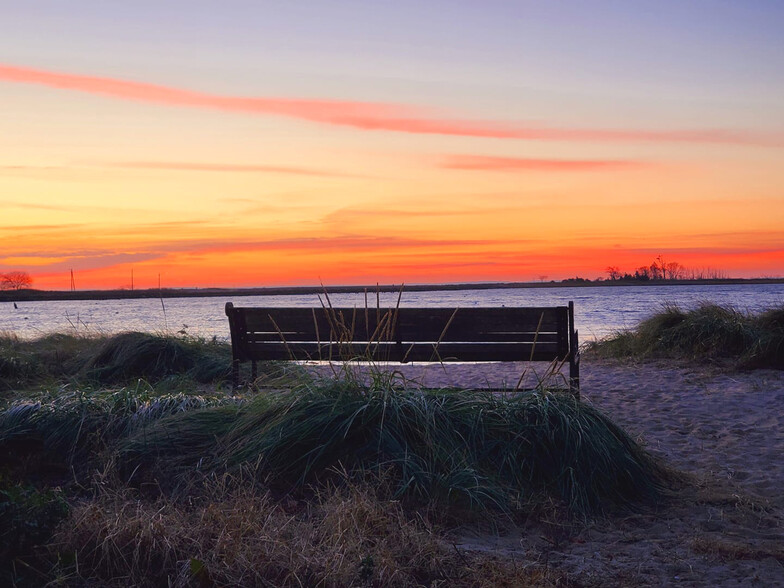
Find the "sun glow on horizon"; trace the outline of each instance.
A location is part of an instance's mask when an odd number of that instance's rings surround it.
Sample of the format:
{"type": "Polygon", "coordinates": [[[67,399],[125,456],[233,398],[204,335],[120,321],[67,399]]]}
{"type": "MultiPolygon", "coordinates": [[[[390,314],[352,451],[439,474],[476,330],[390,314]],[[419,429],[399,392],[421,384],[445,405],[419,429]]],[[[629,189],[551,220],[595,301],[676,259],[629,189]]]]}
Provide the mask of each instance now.
{"type": "Polygon", "coordinates": [[[150,17],[140,8],[119,19],[110,6],[100,7],[89,19],[41,14],[41,22],[57,33],[35,46],[22,33],[33,21],[26,7],[11,8],[8,17],[18,20],[20,33],[9,38],[16,48],[0,65],[0,89],[4,98],[3,140],[0,144],[0,272],[29,271],[37,289],[68,289],[72,269],[79,289],[128,287],[133,269],[135,287],[182,287],[512,281],[603,276],[609,265],[630,273],[661,255],[691,269],[713,268],[733,277],[784,276],[784,66],[784,40],[759,33],[784,23],[781,10],[767,16],[736,6],[711,16],[713,27],[747,39],[746,53],[757,55],[758,72],[740,68],[747,59],[709,31],[684,25],[698,16],[681,7],[668,8],[682,20],[642,23],[632,8],[609,7],[596,31],[576,27],[573,40],[563,38],[559,23],[590,21],[589,13],[495,4],[480,15],[460,4],[447,24],[430,9],[403,3],[423,28],[402,28],[392,12],[385,19],[356,6],[368,29],[358,32],[338,6],[308,14],[283,8],[274,16],[257,7],[222,20],[196,14],[157,14],[169,33],[166,39],[133,27],[150,17]],[[669,40],[678,58],[645,44],[653,38],[669,40]],[[476,20],[490,27],[467,39],[459,30],[476,20]],[[620,25],[639,29],[637,39],[610,35],[620,25]],[[341,40],[320,34],[321,23],[341,32],[341,40]],[[88,35],[98,26],[114,33],[114,39],[88,35]],[[205,42],[194,45],[184,41],[198,31],[205,42]],[[281,50],[275,61],[267,54],[268,43],[281,50]],[[561,45],[549,43],[543,30],[561,39],[561,45]],[[126,56],[129,45],[140,49],[133,59],[126,56]]]}

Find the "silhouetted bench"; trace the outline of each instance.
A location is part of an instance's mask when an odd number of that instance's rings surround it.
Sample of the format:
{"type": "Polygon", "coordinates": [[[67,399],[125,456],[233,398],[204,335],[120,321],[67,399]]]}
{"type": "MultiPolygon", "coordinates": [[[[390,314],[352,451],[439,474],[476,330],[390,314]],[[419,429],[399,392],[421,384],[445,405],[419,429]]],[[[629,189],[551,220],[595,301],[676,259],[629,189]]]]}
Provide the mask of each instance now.
{"type": "Polygon", "coordinates": [[[302,360],[345,361],[355,359],[375,361],[414,362],[507,362],[540,361],[569,364],[569,389],[579,398],[579,361],[578,334],[575,330],[573,301],[566,306],[549,307],[389,308],[280,308],[236,307],[229,301],[225,308],[229,321],[233,356],[232,381],[235,388],[239,385],[239,364],[251,361],[252,379],[257,379],[256,362],[267,360],[302,360]]]}

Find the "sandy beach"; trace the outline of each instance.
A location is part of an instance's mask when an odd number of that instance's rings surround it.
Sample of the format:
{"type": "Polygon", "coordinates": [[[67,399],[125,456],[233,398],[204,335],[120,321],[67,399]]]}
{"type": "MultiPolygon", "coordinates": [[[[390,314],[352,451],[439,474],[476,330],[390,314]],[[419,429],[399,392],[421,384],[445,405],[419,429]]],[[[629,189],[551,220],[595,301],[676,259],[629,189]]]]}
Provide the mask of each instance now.
{"type": "MultiPolygon", "coordinates": [[[[497,534],[469,530],[454,532],[451,538],[460,549],[492,552],[512,559],[523,566],[544,563],[568,574],[575,586],[685,585],[690,586],[784,586],[784,414],[784,372],[769,370],[738,372],[714,367],[648,362],[636,364],[593,359],[583,360],[581,396],[622,426],[650,451],[687,476],[687,483],[670,502],[657,507],[568,526],[553,524],[508,528],[497,534]]],[[[433,386],[457,386],[472,387],[515,385],[524,367],[512,364],[434,366],[395,366],[405,377],[433,386]]],[[[533,381],[537,376],[529,369],[526,380],[533,381]]]]}

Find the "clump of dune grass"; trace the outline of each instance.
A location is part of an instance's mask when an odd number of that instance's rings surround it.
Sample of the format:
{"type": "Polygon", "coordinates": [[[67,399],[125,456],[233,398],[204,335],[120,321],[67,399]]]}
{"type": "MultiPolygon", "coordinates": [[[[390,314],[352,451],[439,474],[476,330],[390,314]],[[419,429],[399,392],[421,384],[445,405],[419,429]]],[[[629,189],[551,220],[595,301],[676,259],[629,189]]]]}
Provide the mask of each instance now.
{"type": "Polygon", "coordinates": [[[53,380],[73,377],[82,369],[100,340],[93,337],[65,334],[52,334],[33,340],[23,340],[12,334],[0,334],[0,390],[27,386],[47,380],[53,380]]]}
{"type": "MultiPolygon", "coordinates": [[[[232,348],[226,343],[189,336],[129,332],[110,336],[90,335],[52,334],[33,340],[24,340],[10,334],[0,334],[0,391],[8,397],[13,390],[29,390],[36,386],[66,383],[91,386],[122,385],[140,380],[171,389],[183,388],[193,384],[220,383],[229,380],[232,348]]],[[[264,377],[270,377],[280,371],[278,364],[265,365],[264,377]]]]}
{"type": "Polygon", "coordinates": [[[65,387],[49,395],[36,400],[15,401],[0,412],[0,463],[18,462],[22,458],[34,458],[40,469],[49,468],[55,470],[70,469],[93,462],[116,441],[129,435],[156,420],[169,415],[221,405],[236,406],[242,401],[238,398],[220,395],[178,394],[159,394],[150,387],[124,388],[117,390],[71,390],[65,387]]]}
{"type": "Polygon", "coordinates": [[[83,370],[89,377],[101,383],[115,383],[137,378],[155,382],[173,375],[186,375],[198,382],[210,382],[228,377],[231,358],[228,346],[187,337],[174,337],[135,332],[119,334],[106,339],[97,349],[86,364],[83,370]]]}
{"type": "Polygon", "coordinates": [[[503,395],[463,390],[437,392],[421,390],[360,389],[342,380],[331,380],[289,393],[260,395],[228,420],[216,408],[160,419],[121,444],[121,461],[134,470],[149,467],[157,457],[162,463],[211,471],[233,470],[253,463],[259,476],[269,481],[280,491],[287,492],[328,481],[337,468],[361,476],[391,471],[390,498],[502,511],[520,510],[540,502],[554,499],[576,513],[585,513],[616,504],[628,504],[660,497],[669,482],[669,474],[651,459],[627,434],[598,411],[566,394],[537,391],[503,395]]]}
{"type": "Polygon", "coordinates": [[[690,311],[684,311],[675,306],[667,306],[631,330],[621,332],[604,340],[592,344],[591,351],[603,357],[674,358],[732,362],[739,368],[771,368],[784,369],[784,307],[776,308],[757,314],[746,313],[731,307],[724,307],[713,304],[704,304],[690,311]]]}
{"type": "Polygon", "coordinates": [[[169,377],[185,377],[198,382],[212,382],[224,380],[228,376],[231,357],[230,347],[226,344],[194,338],[130,332],[111,336],[85,336],[65,334],[51,334],[35,340],[22,340],[12,335],[0,335],[0,389],[21,388],[52,381],[89,382],[93,384],[116,384],[141,379],[151,382],[157,382],[169,377]]]}
{"type": "Polygon", "coordinates": [[[442,541],[425,518],[407,516],[398,501],[379,501],[374,490],[363,485],[323,489],[309,503],[276,501],[269,492],[222,476],[209,483],[202,494],[186,503],[165,498],[143,502],[130,492],[104,493],[96,499],[76,505],[48,548],[59,563],[54,571],[60,577],[103,586],[207,586],[418,586],[555,586],[560,577],[541,566],[516,566],[510,561],[492,560],[485,556],[460,553],[455,547],[442,541]]]}

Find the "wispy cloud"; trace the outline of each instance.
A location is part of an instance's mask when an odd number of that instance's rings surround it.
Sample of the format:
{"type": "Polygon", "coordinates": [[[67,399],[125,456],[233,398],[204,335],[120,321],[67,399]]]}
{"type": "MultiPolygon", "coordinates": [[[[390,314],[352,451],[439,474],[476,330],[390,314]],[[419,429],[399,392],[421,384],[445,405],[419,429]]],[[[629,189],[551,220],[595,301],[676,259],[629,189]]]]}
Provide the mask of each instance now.
{"type": "MultiPolygon", "coordinates": [[[[158,254],[145,252],[139,253],[91,252],[91,254],[73,255],[58,255],[52,263],[36,264],[36,270],[40,272],[52,272],[67,271],[71,269],[86,270],[103,269],[128,263],[137,263],[162,257],[158,254]]],[[[16,264],[3,264],[3,259],[0,259],[0,268],[6,271],[23,270],[30,270],[29,266],[16,264]]]]}
{"type": "Polygon", "coordinates": [[[34,203],[21,202],[17,201],[9,201],[0,201],[0,207],[7,208],[29,209],[42,210],[65,211],[72,210],[72,207],[34,203]]]}
{"type": "Polygon", "coordinates": [[[784,258],[784,250],[781,246],[777,247],[761,247],[750,245],[746,246],[724,247],[712,247],[707,245],[700,247],[688,247],[690,246],[679,247],[637,248],[626,249],[626,253],[645,255],[655,258],[658,255],[668,256],[675,255],[710,254],[713,255],[752,255],[781,254],[784,258]]]}
{"type": "Polygon", "coordinates": [[[462,239],[421,239],[386,236],[345,235],[341,236],[317,238],[300,237],[262,240],[235,239],[222,241],[210,239],[182,239],[165,242],[148,241],[137,244],[132,252],[120,253],[110,248],[81,249],[77,248],[37,249],[28,248],[23,252],[10,252],[9,257],[0,257],[0,270],[21,269],[16,265],[4,265],[3,261],[11,257],[15,259],[26,258],[51,259],[51,263],[36,263],[38,271],[59,271],[65,269],[99,269],[180,255],[207,255],[212,254],[288,252],[308,255],[339,252],[349,254],[381,254],[387,252],[395,255],[403,252],[407,255],[419,251],[442,251],[446,249],[461,249],[489,245],[489,241],[462,239]]]}
{"type": "Polygon", "coordinates": [[[268,240],[234,240],[221,243],[209,241],[175,242],[163,245],[157,250],[172,252],[196,252],[200,253],[258,251],[311,251],[315,252],[354,251],[372,252],[386,250],[453,247],[482,245],[490,242],[484,240],[442,239],[427,239],[405,238],[385,235],[377,236],[350,236],[287,238],[268,240]]]}
{"type": "Polygon", "coordinates": [[[274,173],[307,176],[353,178],[365,178],[369,176],[309,168],[289,166],[253,165],[195,162],[138,161],[133,162],[117,162],[101,164],[106,167],[130,169],[140,169],[207,172],[242,173],[274,173]]]}
{"type": "Polygon", "coordinates": [[[219,95],[147,83],[111,78],[57,72],[0,64],[0,81],[40,85],[141,102],[257,114],[275,115],[324,124],[373,131],[388,131],[419,134],[453,135],[457,136],[552,141],[633,142],[677,142],[777,146],[784,146],[784,132],[768,133],[746,130],[708,129],[684,129],[667,130],[633,129],[569,128],[540,125],[525,126],[515,122],[471,120],[440,117],[425,109],[408,105],[338,100],[323,100],[269,97],[248,97],[219,95]]]}
{"type": "Polygon", "coordinates": [[[42,166],[20,165],[0,165],[0,171],[9,171],[13,172],[20,171],[36,171],[55,170],[64,169],[60,166],[42,166]]]}
{"type": "Polygon", "coordinates": [[[449,208],[433,209],[415,209],[367,207],[359,206],[355,207],[346,207],[330,212],[323,217],[322,221],[328,223],[345,224],[369,220],[386,219],[398,219],[432,217],[463,216],[480,214],[486,212],[486,208],[468,209],[449,208]]]}
{"type": "Polygon", "coordinates": [[[0,225],[0,231],[11,231],[15,232],[36,231],[55,231],[70,230],[84,226],[82,223],[65,223],[61,224],[50,224],[28,225],[0,225]]]}
{"type": "Polygon", "coordinates": [[[651,166],[649,162],[634,160],[574,160],[504,157],[473,155],[451,155],[444,158],[441,163],[441,167],[450,169],[494,171],[540,171],[570,172],[635,169],[651,166]]]}

